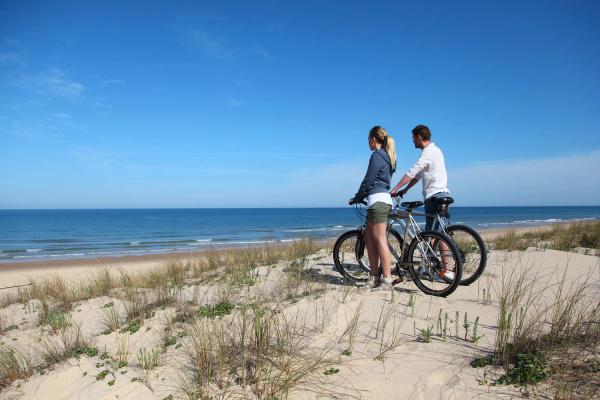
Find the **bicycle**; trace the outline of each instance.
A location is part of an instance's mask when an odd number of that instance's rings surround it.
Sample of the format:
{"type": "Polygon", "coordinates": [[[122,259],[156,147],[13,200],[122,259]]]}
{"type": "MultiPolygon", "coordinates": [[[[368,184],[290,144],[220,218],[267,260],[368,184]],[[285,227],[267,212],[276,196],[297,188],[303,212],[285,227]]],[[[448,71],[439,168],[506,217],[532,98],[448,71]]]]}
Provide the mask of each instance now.
{"type": "MultiPolygon", "coordinates": [[[[467,225],[459,224],[449,224],[450,217],[449,206],[454,203],[454,199],[450,196],[441,197],[436,201],[437,209],[432,230],[438,230],[447,234],[455,243],[459,250],[463,267],[462,278],[460,284],[464,286],[468,286],[477,280],[484,272],[487,262],[487,248],[484,241],[477,231],[467,225]]],[[[422,206],[424,202],[418,201],[412,202],[404,202],[399,205],[402,207],[414,209],[422,206]]],[[[431,216],[423,213],[417,215],[431,216]]]]}
{"type": "MultiPolygon", "coordinates": [[[[438,231],[421,231],[413,217],[413,209],[401,209],[397,207],[389,214],[388,231],[388,244],[392,256],[396,262],[396,272],[402,281],[406,271],[418,288],[426,294],[445,297],[454,292],[460,283],[462,274],[462,263],[458,248],[452,239],[442,232],[438,231]],[[403,238],[392,226],[399,221],[403,222],[405,228],[403,238]],[[394,239],[396,243],[390,243],[390,234],[394,239]],[[452,272],[454,276],[449,278],[448,270],[452,272]]],[[[364,224],[357,229],[346,232],[339,237],[334,245],[333,256],[336,269],[347,279],[352,282],[367,282],[369,270],[368,262],[365,258],[366,253],[364,237],[366,226],[364,224]]],[[[363,216],[356,204],[354,209],[362,220],[363,216]]]]}

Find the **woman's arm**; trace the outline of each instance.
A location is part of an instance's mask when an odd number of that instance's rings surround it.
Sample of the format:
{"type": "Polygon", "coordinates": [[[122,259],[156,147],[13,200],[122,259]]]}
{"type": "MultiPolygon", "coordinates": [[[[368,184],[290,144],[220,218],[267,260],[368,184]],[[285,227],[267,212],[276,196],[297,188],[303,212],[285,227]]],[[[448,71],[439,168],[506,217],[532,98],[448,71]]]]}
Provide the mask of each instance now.
{"type": "Polygon", "coordinates": [[[358,191],[352,200],[353,203],[358,203],[362,201],[368,195],[368,191],[375,179],[379,171],[379,166],[375,160],[376,152],[373,152],[370,158],[368,168],[364,178],[360,186],[358,191]]]}

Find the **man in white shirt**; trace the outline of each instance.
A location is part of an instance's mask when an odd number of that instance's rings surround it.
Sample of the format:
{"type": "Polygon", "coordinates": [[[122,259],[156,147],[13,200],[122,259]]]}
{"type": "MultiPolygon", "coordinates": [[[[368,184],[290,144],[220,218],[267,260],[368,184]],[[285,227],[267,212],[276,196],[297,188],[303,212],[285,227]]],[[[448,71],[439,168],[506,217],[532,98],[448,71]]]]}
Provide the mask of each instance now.
{"type": "MultiPolygon", "coordinates": [[[[391,195],[395,197],[398,193],[402,198],[408,190],[420,180],[423,182],[423,194],[426,214],[433,215],[437,212],[436,199],[442,197],[449,196],[449,191],[447,185],[447,174],[445,166],[444,157],[441,150],[431,140],[431,133],[428,127],[424,125],[418,125],[412,131],[412,137],[415,147],[422,150],[420,157],[391,191],[391,195]],[[405,189],[398,190],[405,185],[407,185],[405,189]]],[[[426,230],[432,229],[436,217],[428,217],[426,219],[426,230]]]]}

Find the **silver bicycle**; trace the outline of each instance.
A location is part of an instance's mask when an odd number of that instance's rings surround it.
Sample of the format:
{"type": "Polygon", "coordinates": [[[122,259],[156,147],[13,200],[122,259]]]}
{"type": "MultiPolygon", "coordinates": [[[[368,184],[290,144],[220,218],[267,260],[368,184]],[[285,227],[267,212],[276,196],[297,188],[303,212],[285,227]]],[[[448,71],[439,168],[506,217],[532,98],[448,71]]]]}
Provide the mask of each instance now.
{"type": "MultiPolygon", "coordinates": [[[[454,241],[443,232],[431,230],[422,232],[413,217],[414,211],[409,207],[400,208],[396,206],[390,214],[388,224],[388,243],[391,254],[396,263],[396,271],[401,281],[408,275],[420,290],[427,294],[435,296],[447,296],[456,290],[461,281],[462,273],[462,262],[459,251],[454,241]],[[400,225],[404,231],[402,236],[393,226],[400,225]]],[[[357,229],[346,232],[339,237],[334,246],[333,258],[337,270],[347,279],[352,282],[363,282],[368,279],[370,268],[365,241],[366,224],[357,229]]],[[[364,221],[364,214],[357,204],[354,208],[364,221]]]]}
{"type": "MultiPolygon", "coordinates": [[[[460,285],[469,285],[476,281],[484,272],[487,262],[487,247],[483,239],[475,229],[463,224],[451,224],[450,219],[449,206],[455,202],[451,196],[441,197],[436,201],[436,215],[428,215],[424,213],[413,212],[414,215],[427,216],[434,216],[433,230],[441,231],[447,234],[454,242],[459,250],[459,252],[463,266],[463,271],[460,285]]],[[[424,202],[418,201],[412,202],[402,202],[399,206],[413,210],[422,206],[424,202]]],[[[391,243],[398,240],[396,239],[401,235],[391,232],[388,236],[392,235],[391,243]]]]}

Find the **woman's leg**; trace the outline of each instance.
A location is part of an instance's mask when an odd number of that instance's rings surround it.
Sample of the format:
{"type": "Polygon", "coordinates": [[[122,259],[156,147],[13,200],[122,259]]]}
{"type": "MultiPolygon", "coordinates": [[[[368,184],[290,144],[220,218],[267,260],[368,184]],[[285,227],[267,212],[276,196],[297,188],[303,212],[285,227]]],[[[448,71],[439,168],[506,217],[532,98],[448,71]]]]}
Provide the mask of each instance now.
{"type": "Polygon", "coordinates": [[[369,221],[367,223],[367,227],[365,231],[365,240],[367,247],[368,255],[370,266],[370,276],[377,276],[379,269],[379,258],[377,249],[375,243],[375,234],[373,230],[373,226],[376,225],[369,221]]]}
{"type": "Polygon", "coordinates": [[[372,247],[375,247],[377,256],[381,263],[382,273],[384,278],[388,278],[391,277],[391,256],[388,245],[387,236],[387,223],[374,223],[371,228],[373,233],[372,240],[375,242],[372,247]]]}

